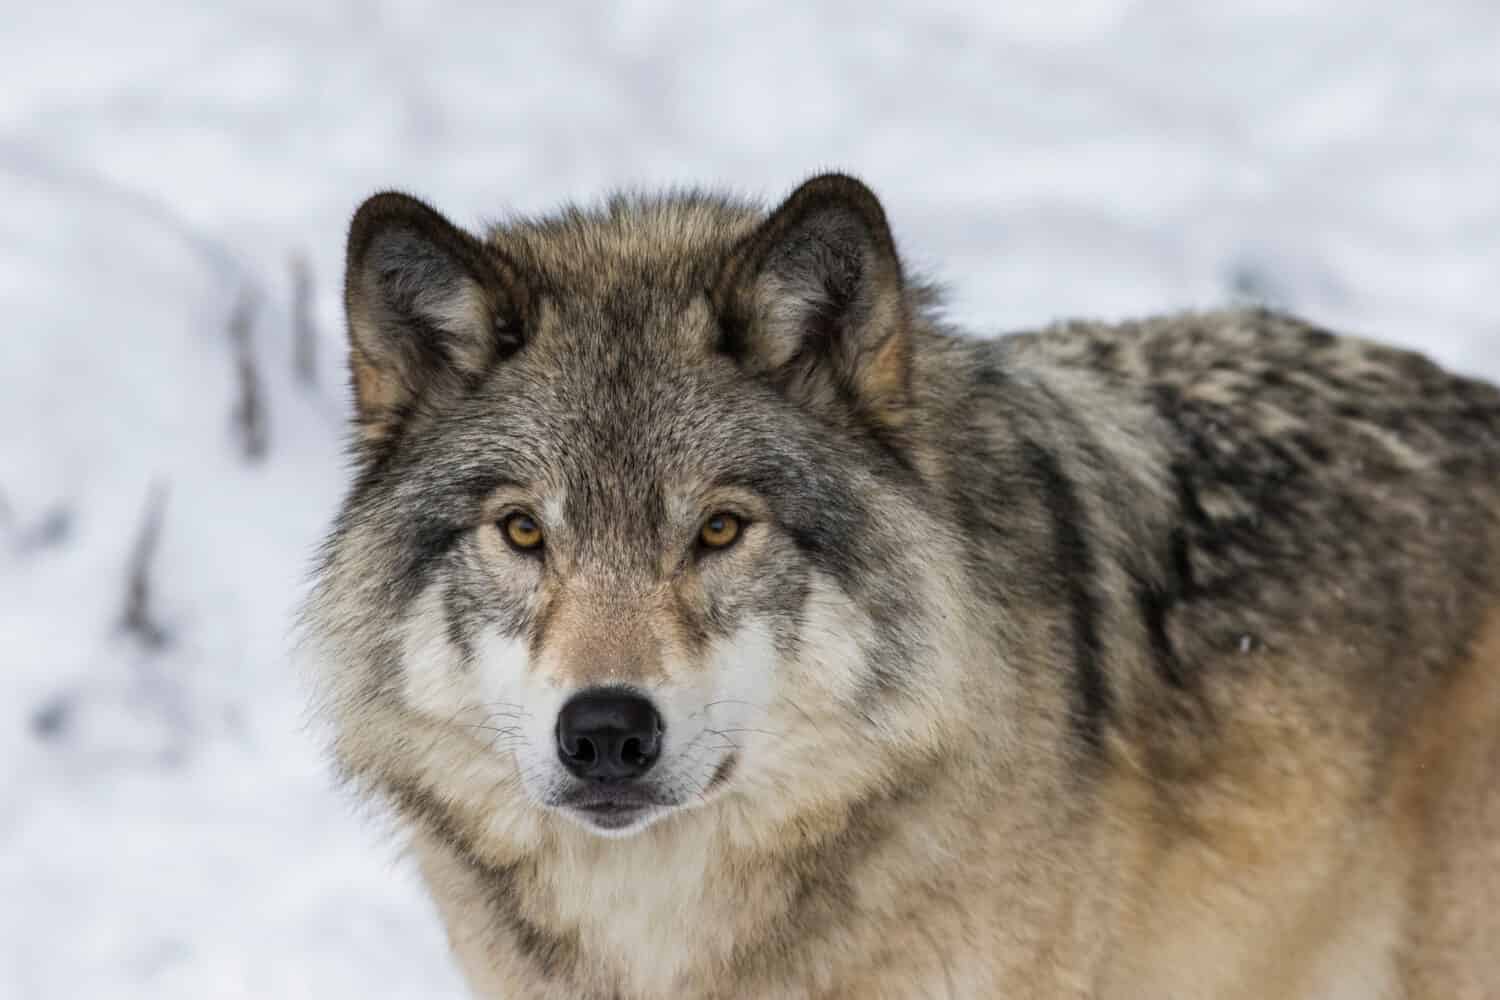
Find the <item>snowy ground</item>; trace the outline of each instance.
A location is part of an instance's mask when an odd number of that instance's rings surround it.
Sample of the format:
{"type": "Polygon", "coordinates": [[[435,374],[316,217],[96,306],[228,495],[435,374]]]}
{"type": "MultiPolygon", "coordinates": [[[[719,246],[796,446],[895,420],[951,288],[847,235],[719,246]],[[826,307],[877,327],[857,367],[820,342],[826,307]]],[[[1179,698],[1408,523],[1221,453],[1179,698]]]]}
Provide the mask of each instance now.
{"type": "Polygon", "coordinates": [[[286,635],[313,547],[340,490],[341,334],[336,288],[344,225],[360,197],[387,185],[422,193],[464,222],[596,195],[612,185],[710,181],[772,197],[820,166],[857,170],[882,191],[909,259],[952,282],[956,317],[993,331],[1075,314],[1115,316],[1250,297],[1298,308],[1323,322],[1414,345],[1464,369],[1500,376],[1500,7],[1493,3],[1263,1],[1242,6],[1090,0],[1039,5],[928,3],[921,14],[897,14],[868,3],[760,5],[543,3],[532,10],[287,2],[0,6],[0,685],[0,997],[431,997],[458,993],[436,923],[389,838],[331,790],[303,721],[286,635]],[[252,333],[269,421],[269,455],[257,465],[243,460],[231,417],[236,385],[227,316],[245,293],[260,303],[252,333]],[[158,649],[121,630],[127,570],[154,483],[166,491],[149,607],[166,643],[158,649]],[[316,274],[321,364],[315,389],[291,378],[289,257],[306,253],[316,274]]]}

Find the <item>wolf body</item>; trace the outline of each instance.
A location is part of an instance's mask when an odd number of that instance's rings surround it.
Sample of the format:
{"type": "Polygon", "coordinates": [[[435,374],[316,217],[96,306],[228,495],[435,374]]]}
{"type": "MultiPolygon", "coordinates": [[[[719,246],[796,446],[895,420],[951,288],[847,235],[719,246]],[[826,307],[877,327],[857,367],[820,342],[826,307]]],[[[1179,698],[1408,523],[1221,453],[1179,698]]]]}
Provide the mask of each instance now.
{"type": "Polygon", "coordinates": [[[630,197],[469,235],[414,198],[386,193],[362,206],[349,233],[347,299],[358,426],[354,477],[305,616],[335,758],[354,784],[397,816],[476,996],[609,1000],[660,997],[1474,998],[1500,995],[1500,390],[1413,355],[1253,308],[972,339],[944,325],[933,290],[905,273],[877,198],[855,179],[825,174],[772,210],[706,194],[630,197]]]}

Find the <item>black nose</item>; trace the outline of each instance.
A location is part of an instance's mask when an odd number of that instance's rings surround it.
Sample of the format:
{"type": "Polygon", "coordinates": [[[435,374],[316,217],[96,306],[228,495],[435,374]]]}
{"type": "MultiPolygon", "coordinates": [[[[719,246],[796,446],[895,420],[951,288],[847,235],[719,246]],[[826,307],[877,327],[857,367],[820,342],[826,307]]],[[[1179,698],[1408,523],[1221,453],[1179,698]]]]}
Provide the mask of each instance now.
{"type": "Polygon", "coordinates": [[[653,705],[643,697],[623,690],[597,689],[579,694],[564,705],[558,717],[557,736],[559,758],[565,767],[576,776],[593,781],[626,781],[643,775],[658,760],[660,748],[661,719],[653,705]]]}

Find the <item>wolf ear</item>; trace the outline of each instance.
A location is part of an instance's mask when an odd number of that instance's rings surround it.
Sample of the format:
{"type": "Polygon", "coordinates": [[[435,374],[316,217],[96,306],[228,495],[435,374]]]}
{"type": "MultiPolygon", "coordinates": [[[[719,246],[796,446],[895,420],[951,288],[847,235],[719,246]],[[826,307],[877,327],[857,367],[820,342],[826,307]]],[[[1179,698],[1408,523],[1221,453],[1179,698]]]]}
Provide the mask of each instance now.
{"type": "Polygon", "coordinates": [[[357,419],[367,440],[380,440],[393,430],[420,395],[477,374],[524,344],[527,295],[515,269],[499,254],[416,198],[388,191],[364,201],[351,224],[347,246],[345,292],[357,419]]]}
{"type": "Polygon", "coordinates": [[[721,325],[720,349],[751,369],[771,376],[801,403],[821,408],[842,404],[891,429],[902,424],[907,404],[911,342],[907,298],[901,267],[882,207],[873,192],[858,180],[841,174],[826,174],[805,182],[730,254],[713,295],[721,325]]]}

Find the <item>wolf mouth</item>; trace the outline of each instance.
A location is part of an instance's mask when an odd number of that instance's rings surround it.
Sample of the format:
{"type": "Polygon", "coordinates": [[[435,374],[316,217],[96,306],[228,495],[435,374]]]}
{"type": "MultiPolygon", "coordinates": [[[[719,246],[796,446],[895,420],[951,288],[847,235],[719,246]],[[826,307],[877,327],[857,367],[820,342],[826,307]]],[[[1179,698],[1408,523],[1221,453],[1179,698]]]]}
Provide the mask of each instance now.
{"type": "Polygon", "coordinates": [[[649,804],[637,804],[626,802],[612,802],[607,801],[586,805],[569,807],[589,816],[606,819],[636,814],[656,806],[649,804]]]}
{"type": "Polygon", "coordinates": [[[563,791],[556,804],[565,807],[581,809],[608,808],[636,808],[663,807],[677,804],[661,795],[654,789],[647,787],[622,787],[601,783],[597,787],[584,785],[563,791]]]}
{"type": "Polygon", "coordinates": [[[609,828],[625,827],[649,812],[670,808],[678,804],[644,789],[602,788],[581,788],[565,793],[555,805],[583,817],[593,825],[609,828]]]}
{"type": "Polygon", "coordinates": [[[564,804],[564,808],[573,813],[589,825],[602,830],[620,830],[630,826],[650,814],[666,808],[668,804],[634,797],[602,798],[583,803],[572,802],[564,804]]]}

